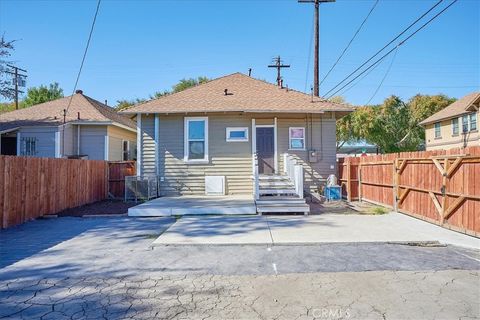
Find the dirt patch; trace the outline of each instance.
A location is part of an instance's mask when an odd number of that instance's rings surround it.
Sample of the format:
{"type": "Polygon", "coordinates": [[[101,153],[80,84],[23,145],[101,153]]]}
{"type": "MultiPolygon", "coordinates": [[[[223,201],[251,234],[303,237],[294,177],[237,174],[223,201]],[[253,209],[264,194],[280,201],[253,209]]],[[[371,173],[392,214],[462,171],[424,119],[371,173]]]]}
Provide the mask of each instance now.
{"type": "Polygon", "coordinates": [[[78,207],[65,210],[56,214],[60,217],[63,216],[73,216],[80,217],[78,216],[99,215],[110,215],[125,214],[128,212],[128,208],[132,207],[136,205],[134,202],[125,202],[121,200],[104,200],[98,202],[78,207]]]}

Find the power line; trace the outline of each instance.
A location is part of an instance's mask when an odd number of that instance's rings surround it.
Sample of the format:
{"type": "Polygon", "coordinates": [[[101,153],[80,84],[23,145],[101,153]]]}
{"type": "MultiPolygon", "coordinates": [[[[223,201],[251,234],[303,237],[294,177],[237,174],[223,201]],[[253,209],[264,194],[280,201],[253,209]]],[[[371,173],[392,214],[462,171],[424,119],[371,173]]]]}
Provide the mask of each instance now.
{"type": "Polygon", "coordinates": [[[443,0],[439,0],[437,3],[419,17],[400,33],[384,46],[357,68],[347,76],[340,82],[326,93],[325,96],[327,95],[334,90],[344,82],[350,78],[350,77],[367,64],[372,60],[385,49],[389,46],[404,34],[412,27],[416,24],[439,5],[443,2],[443,0]]]}
{"type": "Polygon", "coordinates": [[[89,47],[94,29],[101,1],[102,0],[98,0],[95,13],[90,30],[88,38],[84,52],[79,70],[77,74],[76,80],[74,86],[71,97],[70,97],[68,105],[64,112],[64,121],[69,108],[70,108],[73,97],[74,93],[75,94],[78,83],[83,67],[89,47]]]}
{"type": "MultiPolygon", "coordinates": [[[[429,24],[449,8],[455,3],[459,0],[455,0],[452,2],[446,7],[438,13],[425,23],[406,38],[398,43],[397,45],[381,57],[351,80],[339,89],[337,89],[334,93],[329,95],[327,99],[331,98],[333,96],[338,92],[347,86],[364,73],[368,71],[371,68],[380,62],[389,55],[395,50],[402,45],[429,24]]],[[[327,94],[334,90],[336,88],[342,83],[348,79],[348,77],[347,77],[338,84],[327,93],[327,94]]],[[[357,70],[359,69],[358,67],[357,70]]]]}
{"type": "Polygon", "coordinates": [[[356,37],[359,33],[366,22],[374,10],[377,5],[379,1],[380,0],[376,0],[372,7],[363,21],[357,29],[353,36],[348,43],[346,47],[345,47],[340,55],[332,66],[327,73],[320,82],[320,86],[330,74],[339,62],[351,45],[356,37]]]}
{"type": "Polygon", "coordinates": [[[391,60],[390,64],[387,69],[384,75],[376,89],[370,98],[365,105],[368,105],[371,101],[376,95],[383,84],[385,80],[391,69],[395,59],[398,52],[398,48],[397,46],[394,54],[391,60]]]}

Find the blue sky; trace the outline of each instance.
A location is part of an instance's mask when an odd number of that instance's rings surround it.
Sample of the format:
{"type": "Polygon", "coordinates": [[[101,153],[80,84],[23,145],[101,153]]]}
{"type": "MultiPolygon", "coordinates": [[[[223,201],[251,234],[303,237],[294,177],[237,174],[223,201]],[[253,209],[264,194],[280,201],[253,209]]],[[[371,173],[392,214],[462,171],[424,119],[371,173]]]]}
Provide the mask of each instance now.
{"type": "MultiPolygon", "coordinates": [[[[91,97],[114,104],[119,99],[148,97],[152,92],[168,89],[180,79],[199,76],[213,78],[238,71],[246,73],[252,67],[254,77],[275,82],[275,70],[266,68],[274,56],[279,55],[292,67],[283,72],[285,82],[291,88],[310,91],[313,71],[313,54],[309,50],[312,35],[313,9],[310,4],[298,4],[296,0],[204,1],[109,1],[103,0],[92,41],[78,87],[91,97]]],[[[478,89],[480,84],[480,0],[459,0],[456,4],[399,49],[383,85],[371,101],[376,104],[392,93],[406,99],[417,93],[431,94],[442,93],[457,97],[478,89]]],[[[18,1],[0,0],[0,31],[9,39],[18,39],[12,59],[19,66],[28,70],[28,87],[58,81],[67,95],[72,91],[97,1],[18,1]]],[[[320,89],[323,94],[437,1],[380,0],[379,4],[346,55],[320,89]]],[[[321,75],[325,74],[342,50],[373,4],[374,0],[339,0],[321,6],[321,75]]],[[[360,105],[370,100],[391,62],[392,55],[365,78],[343,94],[349,102],[360,105]]],[[[445,0],[442,8],[452,0],[445,0]]]]}

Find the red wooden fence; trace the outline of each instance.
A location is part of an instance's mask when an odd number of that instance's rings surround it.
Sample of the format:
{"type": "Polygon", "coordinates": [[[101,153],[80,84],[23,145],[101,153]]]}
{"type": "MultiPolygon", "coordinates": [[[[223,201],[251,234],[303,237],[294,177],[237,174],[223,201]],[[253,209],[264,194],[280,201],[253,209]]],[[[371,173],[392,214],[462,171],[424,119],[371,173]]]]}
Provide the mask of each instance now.
{"type": "Polygon", "coordinates": [[[340,162],[340,179],[344,191],[344,195],[349,201],[358,200],[371,202],[392,208],[400,212],[407,214],[462,232],[476,236],[480,236],[480,147],[471,147],[463,149],[455,149],[420,152],[410,152],[353,158],[346,158],[340,162]]]}
{"type": "MultiPolygon", "coordinates": [[[[54,214],[63,210],[102,200],[108,198],[108,177],[109,163],[104,161],[42,158],[3,156],[0,156],[0,227],[5,228],[25,222],[47,214],[54,214]]],[[[114,163],[110,167],[110,171],[124,171],[114,168],[123,165],[114,163]]],[[[116,188],[123,188],[117,184],[116,188]]]]}
{"type": "Polygon", "coordinates": [[[121,162],[110,162],[108,165],[109,176],[108,180],[109,186],[109,196],[113,198],[124,199],[125,195],[125,176],[132,176],[136,175],[136,170],[135,161],[123,161],[121,162]]]}

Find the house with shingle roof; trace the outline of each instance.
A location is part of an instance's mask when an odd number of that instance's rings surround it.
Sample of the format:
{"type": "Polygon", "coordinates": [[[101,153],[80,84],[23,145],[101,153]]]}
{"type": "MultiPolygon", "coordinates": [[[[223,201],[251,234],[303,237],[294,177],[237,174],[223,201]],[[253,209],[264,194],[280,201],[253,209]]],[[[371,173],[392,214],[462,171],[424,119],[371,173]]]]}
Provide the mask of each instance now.
{"type": "Polygon", "coordinates": [[[110,107],[83,94],[80,89],[74,95],[35,105],[31,107],[0,114],[0,155],[14,155],[40,157],[71,158],[82,158],[114,161],[127,160],[135,158],[136,144],[136,125],[134,121],[124,115],[118,113],[110,107]],[[65,111],[70,103],[69,111],[65,111]]]}
{"type": "Polygon", "coordinates": [[[343,104],[333,103],[320,98],[262,81],[240,73],[235,73],[206,82],[185,90],[140,104],[123,112],[137,118],[138,146],[137,171],[140,176],[157,176],[161,196],[254,195],[258,212],[285,212],[290,211],[309,212],[304,200],[304,193],[317,192],[330,174],[337,174],[336,151],[336,120],[353,111],[352,107],[343,104]]]}
{"type": "Polygon", "coordinates": [[[480,99],[480,92],[474,92],[461,98],[450,105],[419,123],[425,127],[426,135],[426,150],[430,150],[456,148],[464,148],[470,146],[480,146],[480,134],[478,130],[480,99]]]}

